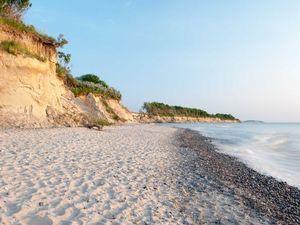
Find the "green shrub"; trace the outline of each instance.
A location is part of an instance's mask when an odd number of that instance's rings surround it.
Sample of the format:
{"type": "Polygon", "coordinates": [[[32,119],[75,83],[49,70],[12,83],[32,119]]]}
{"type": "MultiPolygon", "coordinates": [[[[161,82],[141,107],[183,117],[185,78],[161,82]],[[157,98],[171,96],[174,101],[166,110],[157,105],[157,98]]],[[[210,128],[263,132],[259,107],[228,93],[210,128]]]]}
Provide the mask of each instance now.
{"type": "Polygon", "coordinates": [[[171,106],[163,103],[153,102],[147,102],[143,105],[142,109],[146,111],[147,112],[149,116],[168,116],[172,117],[176,116],[193,117],[205,117],[203,118],[210,117],[219,118],[225,120],[235,120],[236,118],[229,114],[221,114],[219,113],[215,115],[207,113],[206,111],[200,109],[192,108],[177,106],[171,106]]]}
{"type": "MultiPolygon", "coordinates": [[[[91,93],[97,96],[101,96],[104,98],[110,99],[114,99],[118,101],[120,101],[122,97],[121,93],[115,89],[111,87],[104,87],[102,84],[85,81],[83,81],[76,79],[70,74],[70,70],[64,67],[59,64],[57,64],[56,71],[58,76],[62,78],[64,80],[64,84],[68,87],[69,87],[75,96],[86,95],[90,93],[91,93]]],[[[114,111],[111,109],[107,109],[107,111],[112,113],[114,111]]]]}
{"type": "Polygon", "coordinates": [[[105,98],[112,99],[119,101],[121,100],[122,96],[120,92],[111,87],[106,88],[99,84],[91,83],[93,82],[81,81],[77,80],[78,82],[76,86],[71,88],[71,90],[74,94],[75,96],[84,95],[91,93],[95,94],[96,95],[100,95],[105,98]]]}
{"type": "Polygon", "coordinates": [[[106,82],[100,79],[97,75],[91,74],[85,74],[87,75],[83,75],[77,78],[78,80],[82,81],[91,82],[97,84],[99,84],[105,88],[108,88],[109,87],[106,82]]]}
{"type": "Polygon", "coordinates": [[[236,120],[236,118],[230,114],[222,114],[218,113],[215,115],[213,115],[217,118],[219,118],[223,120],[236,120]]]}
{"type": "Polygon", "coordinates": [[[25,51],[26,51],[25,48],[18,43],[14,41],[2,41],[0,44],[1,48],[8,53],[15,55],[19,54],[25,51]]]}
{"type": "Polygon", "coordinates": [[[92,125],[107,126],[113,125],[113,123],[110,123],[108,120],[99,118],[90,118],[89,120],[89,124],[92,125]]]}
{"type": "MultiPolygon", "coordinates": [[[[72,78],[72,83],[75,84],[75,79],[70,75],[71,73],[70,65],[71,59],[71,54],[67,54],[61,51],[58,51],[57,57],[58,59],[56,65],[56,73],[59,77],[63,78],[68,75],[69,77],[66,78],[72,78]]],[[[67,44],[67,42],[63,37],[61,34],[58,38],[62,44],[61,45],[67,44]],[[64,40],[61,40],[62,39],[64,40]]],[[[76,85],[72,85],[73,88],[76,85]]],[[[69,86],[68,83],[67,84],[66,82],[67,86],[69,86]]]]}
{"type": "Polygon", "coordinates": [[[14,41],[2,41],[0,44],[1,49],[5,51],[10,54],[17,55],[21,55],[29,57],[35,58],[40,61],[45,62],[46,60],[44,57],[40,56],[37,54],[33,53],[23,45],[21,43],[14,41]]]}
{"type": "Polygon", "coordinates": [[[66,76],[66,75],[70,73],[70,70],[67,68],[58,63],[56,63],[56,72],[57,76],[61,77],[62,78],[66,76]]]}
{"type": "Polygon", "coordinates": [[[192,108],[183,107],[179,106],[170,106],[166,104],[162,103],[155,102],[152,102],[148,103],[144,103],[143,108],[149,115],[172,116],[180,116],[199,117],[208,117],[211,115],[206,112],[206,111],[198,109],[192,108]]]}
{"type": "Polygon", "coordinates": [[[103,94],[103,90],[99,89],[97,89],[85,86],[79,83],[79,85],[75,87],[72,87],[71,90],[74,94],[75,96],[86,95],[90,93],[94,94],[95,95],[101,95],[103,94]]]}
{"type": "Polygon", "coordinates": [[[63,78],[64,84],[68,87],[76,87],[78,85],[78,81],[74,78],[73,77],[71,74],[67,73],[68,74],[65,74],[63,78]]]}

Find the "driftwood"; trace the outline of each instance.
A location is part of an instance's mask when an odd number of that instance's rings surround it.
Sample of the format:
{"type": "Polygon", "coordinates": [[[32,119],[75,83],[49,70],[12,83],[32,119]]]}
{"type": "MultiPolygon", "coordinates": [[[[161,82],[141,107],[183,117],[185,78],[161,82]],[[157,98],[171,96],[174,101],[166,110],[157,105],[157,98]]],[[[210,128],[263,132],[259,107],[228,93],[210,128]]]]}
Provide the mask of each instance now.
{"type": "Polygon", "coordinates": [[[90,129],[98,130],[99,131],[103,130],[103,126],[102,125],[94,124],[87,124],[86,127],[90,129]]]}

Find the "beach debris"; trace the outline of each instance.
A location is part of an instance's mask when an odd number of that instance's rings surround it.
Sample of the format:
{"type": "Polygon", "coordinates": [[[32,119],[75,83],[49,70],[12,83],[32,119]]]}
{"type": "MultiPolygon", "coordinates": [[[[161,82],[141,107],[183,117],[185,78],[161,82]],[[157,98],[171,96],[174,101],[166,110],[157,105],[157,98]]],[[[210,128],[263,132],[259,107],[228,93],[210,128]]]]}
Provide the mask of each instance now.
{"type": "Polygon", "coordinates": [[[100,131],[103,130],[103,126],[98,124],[89,124],[85,126],[87,127],[87,128],[100,131]]]}

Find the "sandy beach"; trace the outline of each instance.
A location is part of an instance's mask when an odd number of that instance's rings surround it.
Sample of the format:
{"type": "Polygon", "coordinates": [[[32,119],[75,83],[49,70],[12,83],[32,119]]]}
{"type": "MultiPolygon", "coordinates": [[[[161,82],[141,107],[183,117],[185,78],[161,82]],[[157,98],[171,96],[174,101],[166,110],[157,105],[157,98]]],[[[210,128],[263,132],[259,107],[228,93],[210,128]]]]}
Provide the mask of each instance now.
{"type": "Polygon", "coordinates": [[[82,128],[28,129],[6,129],[0,131],[0,224],[8,225],[13,224],[43,225],[92,224],[197,224],[287,224],[299,221],[299,190],[280,183],[271,178],[257,174],[230,157],[223,160],[225,156],[216,152],[207,140],[190,131],[154,125],[127,125],[106,128],[102,132],[82,128]],[[279,187],[273,197],[278,197],[287,210],[285,211],[269,199],[265,193],[257,187],[263,179],[270,180],[279,187]],[[254,173],[258,177],[251,188],[252,181],[236,181],[235,171],[238,167],[243,173],[249,170],[250,175],[254,173]],[[287,188],[279,196],[278,191],[283,188],[287,188]]]}

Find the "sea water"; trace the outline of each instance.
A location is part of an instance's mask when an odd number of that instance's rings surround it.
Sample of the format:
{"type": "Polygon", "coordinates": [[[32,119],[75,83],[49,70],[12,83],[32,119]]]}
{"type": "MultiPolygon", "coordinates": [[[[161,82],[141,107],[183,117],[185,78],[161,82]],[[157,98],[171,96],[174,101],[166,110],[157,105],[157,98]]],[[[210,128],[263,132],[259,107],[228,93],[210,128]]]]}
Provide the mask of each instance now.
{"type": "Polygon", "coordinates": [[[300,123],[268,123],[244,122],[246,123],[232,124],[211,124],[207,123],[187,124],[171,124],[171,126],[186,128],[198,131],[203,135],[212,138],[213,142],[217,147],[220,152],[236,157],[250,167],[263,174],[271,176],[281,181],[285,181],[289,184],[300,188],[300,123]]]}

